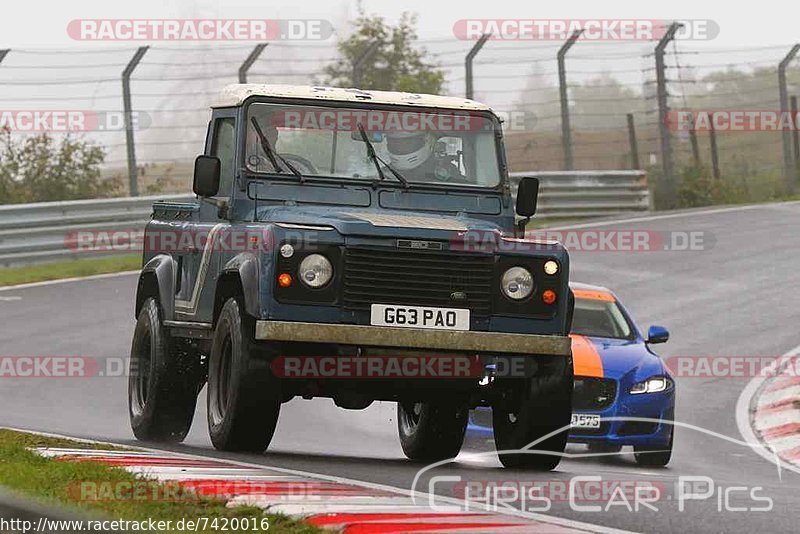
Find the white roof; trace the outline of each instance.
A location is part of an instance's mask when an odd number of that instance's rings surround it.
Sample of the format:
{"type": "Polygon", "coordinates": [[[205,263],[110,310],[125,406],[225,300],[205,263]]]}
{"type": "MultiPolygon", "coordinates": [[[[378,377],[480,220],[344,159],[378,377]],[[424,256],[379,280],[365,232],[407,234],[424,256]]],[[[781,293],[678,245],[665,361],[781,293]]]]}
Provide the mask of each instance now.
{"type": "Polygon", "coordinates": [[[453,109],[492,111],[489,107],[484,104],[464,98],[402,92],[363,90],[352,88],[338,88],[334,87],[279,85],[268,84],[232,84],[223,88],[217,100],[213,103],[211,107],[227,107],[241,105],[246,98],[253,96],[260,96],[280,98],[292,98],[346,102],[368,102],[384,104],[411,105],[423,107],[453,109]]]}

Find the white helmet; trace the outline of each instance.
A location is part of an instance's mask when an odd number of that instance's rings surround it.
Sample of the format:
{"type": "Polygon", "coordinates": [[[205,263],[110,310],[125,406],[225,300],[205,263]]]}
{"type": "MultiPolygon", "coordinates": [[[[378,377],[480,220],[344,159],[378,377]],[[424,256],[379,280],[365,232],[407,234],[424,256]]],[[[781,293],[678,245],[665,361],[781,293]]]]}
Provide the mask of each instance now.
{"type": "Polygon", "coordinates": [[[387,132],[387,149],[389,153],[391,166],[399,170],[407,170],[416,168],[428,159],[433,152],[435,146],[436,140],[432,134],[424,132],[387,132]]]}

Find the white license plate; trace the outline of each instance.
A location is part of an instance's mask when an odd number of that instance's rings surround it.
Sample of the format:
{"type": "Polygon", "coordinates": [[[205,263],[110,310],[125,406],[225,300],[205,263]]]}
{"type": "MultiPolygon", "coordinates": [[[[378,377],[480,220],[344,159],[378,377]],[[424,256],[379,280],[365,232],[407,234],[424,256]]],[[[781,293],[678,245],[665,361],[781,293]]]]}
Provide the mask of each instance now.
{"type": "Polygon", "coordinates": [[[456,330],[470,330],[470,310],[466,309],[412,306],[372,304],[370,325],[433,329],[456,330]]]}
{"type": "Polygon", "coordinates": [[[596,429],[600,428],[601,419],[600,415],[592,414],[572,414],[571,423],[571,427],[576,428],[581,428],[596,429]]]}

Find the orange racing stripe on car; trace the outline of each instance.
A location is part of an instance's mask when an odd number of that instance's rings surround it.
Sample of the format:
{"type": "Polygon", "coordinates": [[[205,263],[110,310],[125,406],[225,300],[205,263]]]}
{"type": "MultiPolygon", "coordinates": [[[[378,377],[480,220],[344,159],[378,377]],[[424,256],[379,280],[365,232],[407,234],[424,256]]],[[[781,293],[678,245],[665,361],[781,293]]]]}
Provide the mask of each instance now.
{"type": "Polygon", "coordinates": [[[611,293],[604,291],[585,289],[573,289],[573,293],[576,298],[582,298],[592,300],[599,300],[609,302],[615,302],[615,298],[611,293]]]}
{"type": "Polygon", "coordinates": [[[585,336],[574,334],[569,334],[572,341],[573,362],[574,376],[579,376],[597,378],[604,378],[604,373],[601,356],[592,342],[585,336]]]}

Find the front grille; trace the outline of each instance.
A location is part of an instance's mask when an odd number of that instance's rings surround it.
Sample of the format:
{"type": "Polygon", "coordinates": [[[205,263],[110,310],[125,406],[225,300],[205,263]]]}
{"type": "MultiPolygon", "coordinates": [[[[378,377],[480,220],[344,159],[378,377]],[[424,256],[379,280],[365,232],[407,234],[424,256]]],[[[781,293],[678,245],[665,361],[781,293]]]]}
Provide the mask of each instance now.
{"type": "Polygon", "coordinates": [[[602,410],[613,404],[616,396],[617,382],[611,379],[606,379],[586,377],[575,377],[574,381],[573,400],[573,410],[602,410]]]}
{"type": "Polygon", "coordinates": [[[490,316],[493,267],[494,259],[488,255],[453,253],[438,251],[408,250],[358,247],[346,249],[345,254],[343,301],[346,308],[367,311],[372,303],[397,304],[470,309],[474,317],[490,316]],[[466,298],[454,299],[452,294],[458,292],[465,294],[466,298]]]}
{"type": "Polygon", "coordinates": [[[600,427],[592,429],[593,428],[570,428],[569,434],[573,436],[583,436],[604,435],[609,432],[610,423],[606,421],[601,421],[600,427]]]}

